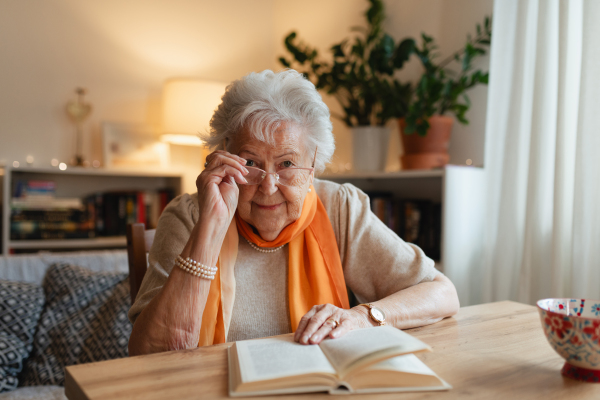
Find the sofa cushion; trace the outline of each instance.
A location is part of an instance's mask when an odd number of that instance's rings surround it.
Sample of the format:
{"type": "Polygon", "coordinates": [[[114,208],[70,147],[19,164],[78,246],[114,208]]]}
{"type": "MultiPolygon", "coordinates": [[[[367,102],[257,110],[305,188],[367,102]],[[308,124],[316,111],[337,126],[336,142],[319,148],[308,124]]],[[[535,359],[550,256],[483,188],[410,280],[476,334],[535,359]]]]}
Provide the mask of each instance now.
{"type": "Polygon", "coordinates": [[[23,363],[31,351],[34,334],[44,303],[44,293],[41,286],[33,284],[0,280],[0,392],[8,391],[17,387],[18,380],[17,375],[21,371],[23,363]]]}
{"type": "Polygon", "coordinates": [[[29,353],[27,346],[24,342],[14,335],[0,330],[0,392],[4,392],[16,389],[18,382],[17,375],[21,372],[22,368],[23,362],[27,357],[29,353]]]}
{"type": "Polygon", "coordinates": [[[44,303],[44,292],[41,286],[29,283],[0,280],[0,322],[0,332],[4,332],[13,334],[27,345],[30,351],[34,334],[44,303]]]}
{"type": "Polygon", "coordinates": [[[68,400],[66,396],[64,387],[47,385],[45,386],[37,386],[21,387],[8,393],[4,393],[0,396],[2,400],[68,400]]]}
{"type": "Polygon", "coordinates": [[[58,252],[31,254],[18,254],[6,256],[0,256],[0,279],[5,280],[34,283],[41,286],[44,277],[50,265],[57,263],[67,263],[80,266],[93,271],[102,272],[120,272],[124,273],[128,272],[128,266],[127,251],[121,249],[117,250],[89,250],[73,252],[58,252]]]}
{"type": "Polygon", "coordinates": [[[33,351],[25,366],[21,384],[25,386],[44,385],[64,385],[64,367],[70,365],[126,357],[128,341],[132,328],[127,316],[128,309],[130,305],[128,275],[124,273],[106,272],[93,272],[77,266],[66,264],[53,264],[49,268],[42,285],[46,295],[46,301],[35,336],[33,351]]]}

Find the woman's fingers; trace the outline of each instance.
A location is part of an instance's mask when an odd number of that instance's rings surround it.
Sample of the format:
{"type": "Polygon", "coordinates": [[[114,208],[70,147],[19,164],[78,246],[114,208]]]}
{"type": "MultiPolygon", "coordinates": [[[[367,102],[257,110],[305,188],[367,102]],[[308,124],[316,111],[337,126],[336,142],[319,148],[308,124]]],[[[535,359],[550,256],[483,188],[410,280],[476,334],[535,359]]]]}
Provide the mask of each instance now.
{"type": "Polygon", "coordinates": [[[244,175],[248,174],[248,170],[242,165],[237,161],[227,157],[221,157],[212,161],[204,170],[203,173],[211,173],[214,169],[224,165],[228,165],[233,168],[237,169],[239,171],[244,175]]]}
{"type": "Polygon", "coordinates": [[[235,155],[219,150],[208,155],[206,159],[207,162],[206,169],[211,169],[220,165],[227,164],[232,166],[238,169],[245,174],[249,173],[244,166],[246,164],[246,160],[236,155],[235,155]]]}
{"type": "Polygon", "coordinates": [[[199,196],[203,198],[210,193],[209,188],[212,184],[219,186],[224,183],[230,185],[234,185],[236,182],[240,184],[247,184],[247,180],[239,170],[229,165],[222,165],[212,169],[209,171],[205,170],[197,177],[196,184],[198,190],[199,196]]]}
{"type": "Polygon", "coordinates": [[[247,184],[247,181],[240,170],[227,164],[224,164],[212,169],[209,173],[210,175],[209,181],[216,178],[218,180],[217,184],[224,182],[233,184],[233,182],[229,182],[228,176],[234,179],[236,183],[243,184],[247,184]]]}
{"type": "MultiPolygon", "coordinates": [[[[335,314],[337,310],[341,310],[340,309],[330,304],[315,306],[311,311],[315,310],[316,312],[309,318],[303,331],[299,335],[299,342],[303,344],[313,343],[311,339],[313,335],[317,332],[326,321],[329,318],[335,314]]],[[[298,328],[297,331],[301,331],[298,328]]],[[[299,326],[300,329],[300,323],[299,326]]]]}
{"type": "MultiPolygon", "coordinates": [[[[298,327],[295,332],[294,339],[296,342],[300,342],[302,335],[311,319],[316,313],[318,311],[324,306],[319,305],[317,306],[313,306],[301,319],[299,323],[298,327]]],[[[308,338],[303,342],[306,343],[308,338]]]]}
{"type": "Polygon", "coordinates": [[[325,321],[317,331],[311,336],[310,341],[311,344],[318,344],[324,339],[331,334],[333,330],[337,329],[337,327],[342,323],[340,322],[343,318],[343,310],[339,309],[335,313],[325,320],[325,321]]]}
{"type": "Polygon", "coordinates": [[[355,324],[353,322],[350,318],[342,318],[340,321],[338,326],[329,333],[329,337],[333,339],[338,338],[342,336],[348,332],[356,328],[355,324]]]}
{"type": "Polygon", "coordinates": [[[334,338],[338,338],[350,331],[361,327],[360,319],[362,315],[356,315],[356,311],[342,309],[329,304],[315,306],[302,318],[294,335],[294,340],[302,344],[317,344],[327,337],[334,338]]]}
{"type": "MultiPolygon", "coordinates": [[[[246,160],[240,157],[221,150],[217,150],[207,156],[207,164],[196,180],[196,186],[198,190],[198,193],[204,193],[207,184],[212,183],[219,185],[223,182],[223,178],[227,175],[231,175],[238,184],[246,184],[247,182],[243,176],[248,174],[248,170],[244,167],[246,160]],[[223,171],[231,171],[223,168],[223,166],[229,166],[240,173],[232,173],[228,172],[224,173],[223,171]]],[[[226,183],[230,183],[228,178],[226,183]]]]}

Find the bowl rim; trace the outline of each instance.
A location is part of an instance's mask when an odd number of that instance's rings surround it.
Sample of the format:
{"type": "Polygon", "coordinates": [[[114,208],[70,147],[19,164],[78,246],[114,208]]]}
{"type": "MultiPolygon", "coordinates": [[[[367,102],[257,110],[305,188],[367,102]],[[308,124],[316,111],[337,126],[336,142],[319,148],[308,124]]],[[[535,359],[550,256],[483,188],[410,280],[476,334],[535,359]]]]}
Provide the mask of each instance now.
{"type": "MultiPolygon", "coordinates": [[[[568,315],[549,310],[541,307],[539,303],[548,300],[572,300],[574,299],[580,301],[582,298],[574,298],[571,297],[567,298],[547,298],[541,299],[536,302],[536,307],[540,310],[554,315],[572,318],[580,320],[600,321],[600,316],[592,317],[587,317],[572,315],[568,315]]],[[[598,300],[583,298],[586,301],[590,300],[590,302],[595,302],[600,304],[600,300],[598,300]]]]}

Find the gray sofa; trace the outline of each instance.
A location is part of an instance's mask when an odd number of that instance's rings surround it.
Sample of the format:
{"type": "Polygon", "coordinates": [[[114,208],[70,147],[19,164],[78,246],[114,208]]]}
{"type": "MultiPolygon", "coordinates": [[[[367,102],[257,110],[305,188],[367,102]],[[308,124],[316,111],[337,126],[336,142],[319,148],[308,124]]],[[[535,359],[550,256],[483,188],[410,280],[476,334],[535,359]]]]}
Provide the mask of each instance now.
{"type": "Polygon", "coordinates": [[[0,279],[34,283],[41,285],[47,269],[52,263],[69,263],[83,267],[98,272],[117,272],[128,273],[127,254],[126,250],[103,250],[101,251],[90,251],[59,253],[40,253],[33,255],[26,255],[4,256],[0,257],[0,279]]]}
{"type": "MultiPolygon", "coordinates": [[[[125,250],[67,253],[47,253],[0,257],[0,293],[7,297],[14,296],[14,290],[28,289],[31,296],[41,296],[34,308],[33,301],[28,304],[31,316],[29,334],[19,335],[15,328],[8,328],[15,313],[4,317],[7,321],[0,320],[0,338],[13,334],[30,343],[25,343],[20,351],[23,356],[21,371],[18,375],[19,385],[16,389],[0,393],[0,399],[22,400],[29,399],[65,399],[63,385],[64,379],[63,370],[65,365],[97,361],[126,356],[126,348],[130,325],[126,318],[126,312],[129,306],[129,295],[127,254],[125,250]],[[8,282],[9,290],[2,290],[2,283],[5,288],[8,282]]],[[[0,318],[15,301],[0,297],[0,318]]],[[[24,314],[20,309],[18,315],[24,314]]],[[[0,365],[2,360],[0,351],[0,365]]]]}

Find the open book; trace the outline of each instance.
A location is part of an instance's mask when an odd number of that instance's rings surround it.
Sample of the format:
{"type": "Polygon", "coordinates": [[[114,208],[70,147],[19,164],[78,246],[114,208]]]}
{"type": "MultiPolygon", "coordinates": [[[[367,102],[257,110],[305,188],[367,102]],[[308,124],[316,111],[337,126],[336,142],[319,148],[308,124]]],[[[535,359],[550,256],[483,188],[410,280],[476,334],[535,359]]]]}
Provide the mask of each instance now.
{"type": "Polygon", "coordinates": [[[302,345],[293,341],[293,335],[288,335],[271,338],[240,341],[236,342],[228,349],[229,365],[229,396],[243,396],[316,392],[328,392],[332,394],[405,391],[446,390],[452,387],[440,378],[412,353],[432,350],[425,343],[396,328],[382,326],[351,331],[339,339],[326,339],[318,345],[302,345]]]}

